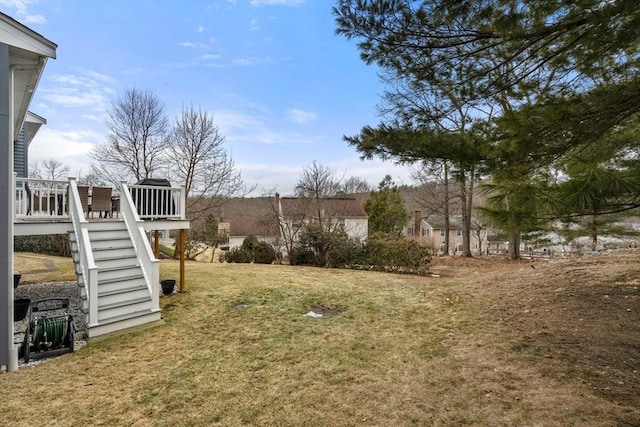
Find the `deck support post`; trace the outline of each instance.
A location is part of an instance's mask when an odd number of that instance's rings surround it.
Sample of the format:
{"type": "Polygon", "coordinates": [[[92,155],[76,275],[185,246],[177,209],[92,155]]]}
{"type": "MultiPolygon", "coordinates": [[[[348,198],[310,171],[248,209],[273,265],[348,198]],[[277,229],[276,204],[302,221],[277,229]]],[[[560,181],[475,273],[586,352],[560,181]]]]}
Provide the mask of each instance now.
{"type": "Polygon", "coordinates": [[[185,230],[180,228],[179,233],[179,237],[180,259],[180,283],[179,290],[182,292],[185,288],[185,230]]]}

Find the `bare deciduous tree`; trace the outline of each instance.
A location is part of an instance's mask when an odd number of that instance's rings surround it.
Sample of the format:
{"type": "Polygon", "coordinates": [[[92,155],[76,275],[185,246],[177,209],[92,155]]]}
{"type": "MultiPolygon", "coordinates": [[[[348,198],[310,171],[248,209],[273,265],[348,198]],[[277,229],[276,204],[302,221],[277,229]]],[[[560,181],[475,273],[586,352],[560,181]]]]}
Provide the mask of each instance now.
{"type": "Polygon", "coordinates": [[[168,123],[165,113],[163,104],[152,91],[133,88],[125,91],[111,107],[106,123],[109,132],[106,143],[96,146],[90,155],[97,163],[93,165],[93,172],[105,180],[117,185],[123,180],[132,179],[139,180],[150,177],[159,169],[163,161],[163,155],[167,145],[166,134],[168,123]]]}
{"type": "Polygon", "coordinates": [[[314,161],[311,165],[304,167],[295,189],[296,196],[317,199],[333,196],[339,192],[341,186],[342,178],[338,176],[335,170],[314,161]]]}
{"type": "Polygon", "coordinates": [[[63,180],[67,178],[70,170],[69,166],[64,164],[60,161],[55,159],[48,159],[41,161],[37,161],[30,165],[30,176],[40,179],[57,180],[63,180]]]}
{"type": "Polygon", "coordinates": [[[182,109],[181,115],[174,120],[173,128],[168,139],[169,143],[167,149],[170,160],[167,164],[167,176],[173,176],[185,185],[189,202],[187,208],[188,212],[194,215],[214,207],[226,199],[233,197],[243,197],[254,189],[246,187],[241,177],[241,173],[236,170],[234,163],[227,153],[224,146],[224,138],[215,124],[211,115],[199,108],[195,109],[192,105],[182,109]]]}

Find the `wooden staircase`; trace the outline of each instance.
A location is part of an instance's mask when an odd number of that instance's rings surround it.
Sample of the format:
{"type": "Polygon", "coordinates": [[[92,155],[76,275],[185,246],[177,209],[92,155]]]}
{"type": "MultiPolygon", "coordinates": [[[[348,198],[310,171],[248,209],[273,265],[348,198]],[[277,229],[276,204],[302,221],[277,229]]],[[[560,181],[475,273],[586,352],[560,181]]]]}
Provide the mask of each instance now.
{"type": "Polygon", "coordinates": [[[87,224],[91,250],[94,262],[98,269],[97,312],[97,322],[89,323],[89,301],[82,271],[76,236],[72,231],[68,234],[79,287],[87,320],[89,338],[144,325],[161,322],[160,308],[154,307],[150,286],[155,286],[159,288],[159,284],[149,284],[140,265],[137,253],[124,221],[118,220],[91,222],[87,224]]]}

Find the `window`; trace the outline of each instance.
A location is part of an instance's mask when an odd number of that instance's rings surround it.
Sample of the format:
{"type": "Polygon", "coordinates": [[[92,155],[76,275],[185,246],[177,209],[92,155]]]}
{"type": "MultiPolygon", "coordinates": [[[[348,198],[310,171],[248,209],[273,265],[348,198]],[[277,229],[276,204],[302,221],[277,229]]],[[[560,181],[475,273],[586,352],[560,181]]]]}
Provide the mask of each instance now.
{"type": "Polygon", "coordinates": [[[445,230],[443,229],[441,230],[440,231],[440,236],[444,237],[445,235],[445,230]]]}
{"type": "Polygon", "coordinates": [[[423,228],[422,231],[422,237],[425,237],[427,234],[427,230],[423,228]]]}
{"type": "Polygon", "coordinates": [[[457,229],[456,232],[456,236],[462,236],[462,231],[461,229],[457,229]]]}
{"type": "Polygon", "coordinates": [[[413,229],[412,227],[408,227],[407,230],[407,236],[412,236],[413,234],[413,229]]]}
{"type": "Polygon", "coordinates": [[[345,219],[343,218],[339,219],[338,220],[338,227],[344,230],[345,228],[345,219]]]}

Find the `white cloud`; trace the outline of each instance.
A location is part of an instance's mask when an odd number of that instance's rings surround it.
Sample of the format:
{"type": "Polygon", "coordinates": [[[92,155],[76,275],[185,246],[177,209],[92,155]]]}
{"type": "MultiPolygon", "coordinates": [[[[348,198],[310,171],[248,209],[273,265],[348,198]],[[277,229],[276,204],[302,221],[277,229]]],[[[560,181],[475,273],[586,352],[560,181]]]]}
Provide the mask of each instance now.
{"type": "Polygon", "coordinates": [[[0,0],[0,5],[9,9],[16,9],[16,19],[24,24],[43,24],[47,22],[47,21],[44,15],[29,13],[29,7],[37,2],[29,0],[0,0]]]}
{"type": "MultiPolygon", "coordinates": [[[[243,179],[247,185],[257,187],[250,196],[258,196],[278,192],[283,195],[293,195],[296,184],[303,170],[311,162],[301,161],[300,163],[287,165],[269,163],[245,162],[236,162],[236,167],[241,173],[243,179]]],[[[335,170],[337,176],[347,178],[353,176],[361,178],[373,187],[377,187],[387,174],[391,176],[396,184],[412,184],[410,176],[411,170],[408,166],[399,166],[389,162],[384,162],[380,160],[362,161],[356,156],[336,162],[326,162],[320,161],[323,165],[335,170]]]]}
{"type": "Polygon", "coordinates": [[[306,124],[315,121],[318,117],[316,113],[308,111],[297,109],[291,109],[286,112],[286,119],[291,122],[298,124],[306,124]]]}
{"type": "Polygon", "coordinates": [[[88,108],[95,111],[106,109],[110,102],[110,96],[115,92],[106,84],[115,82],[112,78],[103,74],[91,71],[82,71],[83,75],[73,74],[58,74],[51,77],[53,84],[47,87],[42,87],[39,92],[43,99],[50,103],[67,107],[81,107],[88,108]]]}
{"type": "Polygon", "coordinates": [[[47,22],[45,17],[43,16],[45,15],[27,15],[23,17],[23,23],[28,24],[44,24],[47,22]]]}
{"type": "Polygon", "coordinates": [[[385,175],[390,175],[397,185],[408,184],[414,183],[411,177],[412,167],[403,165],[397,165],[391,162],[378,159],[368,160],[361,160],[355,155],[352,157],[336,161],[324,165],[335,169],[340,175],[344,174],[346,178],[353,176],[366,180],[371,186],[376,187],[384,179],[385,175]]]}
{"type": "Polygon", "coordinates": [[[71,176],[77,176],[81,174],[85,174],[89,172],[91,160],[88,155],[96,144],[100,143],[104,139],[104,135],[91,130],[75,130],[69,131],[53,130],[44,126],[38,133],[30,145],[29,152],[29,159],[31,163],[52,159],[58,160],[70,167],[70,172],[71,176]]]}
{"type": "Polygon", "coordinates": [[[205,27],[201,25],[197,27],[197,33],[202,33],[208,30],[207,27],[205,27]]]}
{"type": "Polygon", "coordinates": [[[194,43],[190,42],[181,42],[176,44],[182,47],[189,48],[197,46],[194,43]]]}
{"type": "Polygon", "coordinates": [[[197,58],[198,61],[202,61],[219,59],[223,56],[219,54],[203,54],[197,58]]]}
{"type": "Polygon", "coordinates": [[[309,144],[314,141],[313,137],[294,132],[275,130],[267,124],[273,121],[270,117],[262,115],[253,114],[237,111],[223,111],[214,113],[215,120],[218,125],[221,132],[229,142],[234,143],[246,142],[250,143],[267,144],[309,144]]]}
{"type": "Polygon", "coordinates": [[[255,31],[260,29],[259,21],[256,19],[252,19],[250,23],[250,29],[251,31],[255,31]]]}

